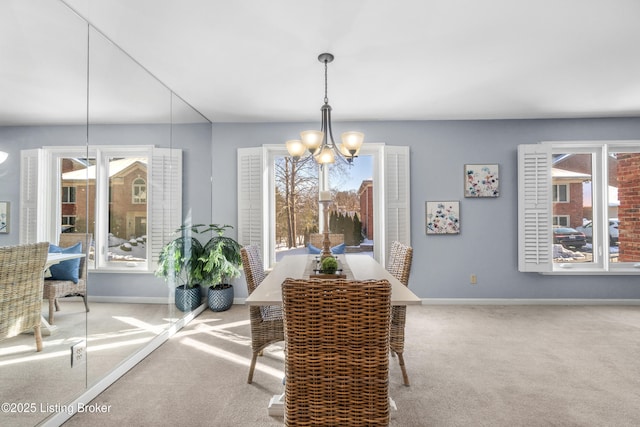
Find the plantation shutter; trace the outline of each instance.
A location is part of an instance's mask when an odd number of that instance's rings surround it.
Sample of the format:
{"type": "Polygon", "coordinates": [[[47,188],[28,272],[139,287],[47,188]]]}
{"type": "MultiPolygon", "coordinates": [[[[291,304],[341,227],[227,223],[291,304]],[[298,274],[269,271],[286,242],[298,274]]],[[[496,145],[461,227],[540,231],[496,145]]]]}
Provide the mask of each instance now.
{"type": "Polygon", "coordinates": [[[518,269],[522,272],[550,272],[552,268],[552,244],[551,240],[552,230],[551,181],[551,147],[543,144],[518,145],[518,269]]]}
{"type": "Polygon", "coordinates": [[[384,213],[384,230],[385,234],[384,247],[384,253],[380,253],[382,265],[386,265],[386,258],[390,252],[391,243],[395,240],[407,245],[411,245],[410,232],[410,169],[409,146],[384,146],[383,148],[384,162],[384,202],[382,206],[384,213]]]}
{"type": "Polygon", "coordinates": [[[150,270],[156,270],[159,255],[163,246],[175,237],[174,232],[182,223],[182,149],[153,148],[151,155],[149,203],[148,209],[150,218],[147,222],[149,228],[147,232],[151,238],[150,247],[150,270]]]}
{"type": "Polygon", "coordinates": [[[30,150],[21,150],[21,169],[19,215],[20,220],[19,233],[19,240],[21,244],[32,243],[36,243],[42,241],[47,241],[42,221],[38,217],[44,215],[44,196],[45,192],[41,182],[44,178],[43,163],[43,150],[39,149],[32,149],[30,150]]]}
{"type": "MultiPolygon", "coordinates": [[[[252,147],[250,148],[239,148],[237,161],[238,163],[237,191],[238,197],[238,241],[242,246],[249,245],[258,245],[264,253],[265,246],[263,243],[264,235],[263,230],[265,226],[265,219],[263,215],[263,190],[264,182],[263,177],[264,173],[263,162],[264,156],[262,147],[252,147]]],[[[263,260],[267,260],[270,258],[263,253],[263,260]]]]}

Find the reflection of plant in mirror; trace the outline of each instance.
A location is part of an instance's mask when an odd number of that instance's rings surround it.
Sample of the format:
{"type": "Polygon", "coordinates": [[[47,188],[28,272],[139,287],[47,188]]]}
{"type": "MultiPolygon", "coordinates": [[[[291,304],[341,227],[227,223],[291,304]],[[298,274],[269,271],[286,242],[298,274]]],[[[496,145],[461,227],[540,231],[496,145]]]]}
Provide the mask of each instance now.
{"type": "Polygon", "coordinates": [[[325,273],[330,274],[334,274],[338,268],[338,264],[336,259],[332,257],[327,257],[322,260],[322,271],[325,273]]]}

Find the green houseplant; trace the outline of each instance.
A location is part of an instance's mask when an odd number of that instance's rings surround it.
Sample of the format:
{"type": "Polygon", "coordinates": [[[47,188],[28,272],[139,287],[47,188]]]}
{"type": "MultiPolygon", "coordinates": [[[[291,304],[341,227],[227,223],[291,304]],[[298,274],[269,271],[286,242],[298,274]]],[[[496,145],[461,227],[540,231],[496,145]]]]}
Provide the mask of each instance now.
{"type": "Polygon", "coordinates": [[[184,225],[177,229],[178,236],[163,247],[159,255],[158,266],[155,272],[156,276],[161,277],[168,283],[175,285],[175,305],[183,312],[191,311],[199,306],[201,302],[201,295],[200,284],[203,279],[201,258],[203,251],[203,246],[197,238],[193,237],[194,233],[199,233],[199,228],[204,225],[184,225]]]}
{"type": "Polygon", "coordinates": [[[213,311],[223,311],[229,309],[233,303],[234,292],[233,285],[228,283],[229,279],[240,277],[242,264],[240,244],[232,238],[224,235],[227,229],[234,228],[228,225],[211,224],[201,232],[213,232],[211,239],[204,244],[202,253],[198,260],[200,266],[203,286],[209,286],[207,295],[209,308],[213,311]]]}

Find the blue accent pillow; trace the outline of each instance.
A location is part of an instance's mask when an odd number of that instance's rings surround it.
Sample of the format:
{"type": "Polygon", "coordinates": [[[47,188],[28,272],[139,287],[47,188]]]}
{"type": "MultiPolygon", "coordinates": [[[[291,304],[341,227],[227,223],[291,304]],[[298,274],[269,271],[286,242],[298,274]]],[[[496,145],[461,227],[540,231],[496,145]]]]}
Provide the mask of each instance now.
{"type": "Polygon", "coordinates": [[[308,253],[311,254],[319,254],[321,253],[321,249],[316,247],[310,243],[309,242],[307,246],[308,248],[308,253]]]}
{"type": "Polygon", "coordinates": [[[331,253],[335,255],[336,254],[344,254],[346,246],[345,243],[342,243],[331,248],[331,253]]]}
{"type": "MultiPolygon", "coordinates": [[[[72,281],[77,285],[79,278],[79,268],[81,259],[77,258],[60,262],[60,263],[51,265],[49,269],[51,276],[46,279],[50,280],[57,280],[72,281]]],[[[82,243],[79,242],[71,247],[63,248],[56,245],[50,244],[49,249],[49,253],[59,253],[82,254],[82,243]]]]}
{"type": "MultiPolygon", "coordinates": [[[[346,246],[345,243],[343,243],[333,247],[330,249],[332,254],[344,254],[346,246]]],[[[316,247],[310,243],[309,242],[307,246],[308,248],[308,253],[311,254],[321,254],[322,250],[321,249],[316,247]]]]}

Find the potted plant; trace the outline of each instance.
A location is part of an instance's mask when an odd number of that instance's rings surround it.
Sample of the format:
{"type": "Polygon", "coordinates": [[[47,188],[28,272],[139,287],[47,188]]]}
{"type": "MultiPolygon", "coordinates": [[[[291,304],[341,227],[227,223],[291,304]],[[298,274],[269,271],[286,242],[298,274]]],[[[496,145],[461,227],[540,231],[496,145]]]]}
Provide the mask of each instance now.
{"type": "Polygon", "coordinates": [[[202,253],[198,261],[201,265],[202,277],[202,284],[209,287],[207,295],[209,308],[213,311],[224,311],[230,308],[233,303],[234,293],[233,285],[228,283],[229,279],[240,277],[242,264],[240,244],[232,238],[224,235],[225,231],[234,227],[227,225],[210,224],[204,232],[210,231],[215,232],[213,236],[203,247],[202,253]]]}
{"type": "Polygon", "coordinates": [[[198,307],[201,302],[201,295],[200,284],[203,278],[202,269],[202,264],[199,260],[203,252],[203,247],[199,240],[193,237],[192,233],[199,233],[199,229],[203,224],[191,226],[185,224],[175,231],[180,235],[162,247],[159,257],[158,266],[155,272],[156,276],[164,278],[166,282],[175,285],[175,303],[178,309],[184,312],[190,311],[198,307]]]}

